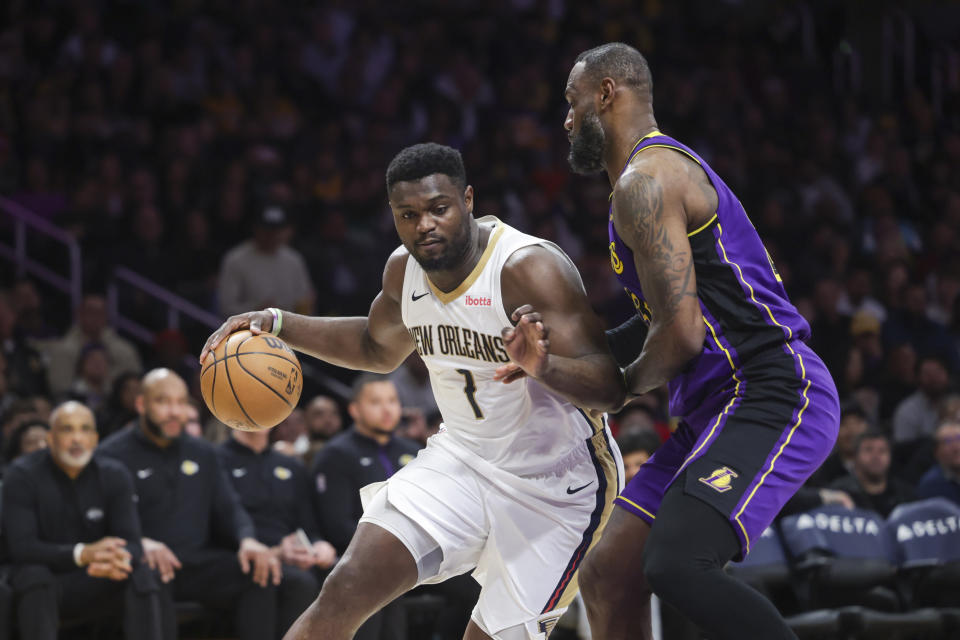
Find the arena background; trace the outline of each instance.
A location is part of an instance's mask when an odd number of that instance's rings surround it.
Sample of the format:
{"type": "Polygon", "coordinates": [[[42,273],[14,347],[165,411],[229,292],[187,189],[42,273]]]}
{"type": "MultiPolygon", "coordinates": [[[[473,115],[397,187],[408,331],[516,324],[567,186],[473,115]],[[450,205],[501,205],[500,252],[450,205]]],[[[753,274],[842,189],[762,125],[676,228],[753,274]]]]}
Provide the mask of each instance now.
{"type": "MultiPolygon", "coordinates": [[[[610,272],[605,227],[609,187],[603,177],[576,177],[568,170],[563,86],[576,53],[615,39],[637,46],[650,60],[659,129],[697,149],[739,196],[769,249],[792,299],[812,324],[811,344],[830,366],[845,405],[857,401],[873,425],[892,433],[894,412],[918,387],[917,364],[929,355],[944,362],[950,377],[941,397],[960,391],[960,10],[955,2],[521,0],[386,3],[370,1],[5,1],[0,8],[0,283],[8,309],[6,383],[0,387],[0,410],[37,395],[59,400],[44,381],[44,345],[67,332],[84,291],[105,294],[111,326],[135,344],[144,366],[171,365],[196,385],[195,357],[210,330],[224,317],[218,278],[225,253],[247,239],[266,208],[279,206],[290,221],[288,244],[304,258],[313,285],[310,311],[322,315],[363,315],[377,292],[385,259],[398,243],[385,197],[384,170],[391,157],[407,144],[431,140],[461,149],[478,211],[557,242],[575,259],[597,310],[613,327],[633,310],[610,272]],[[15,340],[36,346],[39,362],[9,358],[15,340]]],[[[305,357],[305,400],[323,392],[345,399],[353,374],[305,357]]],[[[662,393],[645,402],[659,426],[670,425],[662,393]]],[[[915,484],[906,465],[911,451],[894,451],[894,472],[915,484]]],[[[894,609],[910,611],[919,605],[900,596],[894,609]]],[[[786,598],[787,613],[796,614],[801,600],[786,598]]]]}

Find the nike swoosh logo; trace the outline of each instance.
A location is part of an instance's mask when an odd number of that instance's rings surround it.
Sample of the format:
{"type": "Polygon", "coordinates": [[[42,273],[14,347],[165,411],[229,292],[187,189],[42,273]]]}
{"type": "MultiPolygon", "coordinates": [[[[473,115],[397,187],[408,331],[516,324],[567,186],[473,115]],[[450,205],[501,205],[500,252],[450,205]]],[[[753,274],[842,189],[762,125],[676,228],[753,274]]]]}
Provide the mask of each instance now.
{"type": "Polygon", "coordinates": [[[428,292],[418,295],[414,292],[413,291],[411,297],[412,301],[416,301],[426,296],[430,295],[430,292],[428,292]]]}
{"type": "Polygon", "coordinates": [[[571,495],[575,494],[589,486],[594,483],[591,481],[586,484],[574,489],[568,486],[566,490],[567,494],[571,495]]]}

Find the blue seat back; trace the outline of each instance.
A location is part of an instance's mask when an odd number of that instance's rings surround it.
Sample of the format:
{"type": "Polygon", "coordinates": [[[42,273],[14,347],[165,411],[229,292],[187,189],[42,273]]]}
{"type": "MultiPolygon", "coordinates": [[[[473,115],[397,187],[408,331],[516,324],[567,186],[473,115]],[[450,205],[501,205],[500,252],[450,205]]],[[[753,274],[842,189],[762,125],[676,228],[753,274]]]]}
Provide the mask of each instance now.
{"type": "Polygon", "coordinates": [[[895,541],[898,563],[905,566],[921,564],[936,564],[956,561],[960,561],[960,507],[945,498],[938,497],[901,505],[892,512],[887,522],[887,526],[891,539],[895,541]]]}
{"type": "Polygon", "coordinates": [[[830,505],[784,518],[781,524],[784,542],[791,555],[801,557],[811,552],[817,551],[838,557],[875,559],[894,562],[895,554],[884,519],[876,512],[860,509],[847,509],[838,505],[830,505]]]}
{"type": "Polygon", "coordinates": [[[779,536],[773,528],[768,527],[758,539],[753,540],[748,555],[737,565],[744,567],[753,567],[777,565],[787,565],[787,559],[779,536]]]}

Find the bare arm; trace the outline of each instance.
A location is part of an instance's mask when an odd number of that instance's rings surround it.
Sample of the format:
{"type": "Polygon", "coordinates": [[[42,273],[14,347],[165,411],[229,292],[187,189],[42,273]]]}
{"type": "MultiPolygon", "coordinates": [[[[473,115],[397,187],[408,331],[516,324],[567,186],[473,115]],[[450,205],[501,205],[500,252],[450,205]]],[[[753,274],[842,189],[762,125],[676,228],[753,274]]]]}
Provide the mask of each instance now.
{"type": "Polygon", "coordinates": [[[504,329],[504,340],[511,357],[528,374],[581,407],[606,411],[622,406],[625,393],[623,377],[607,346],[602,323],[591,307],[577,269],[565,254],[554,248],[545,246],[531,246],[519,250],[510,257],[502,270],[501,283],[505,307],[516,327],[504,329]]]}
{"type": "MultiPolygon", "coordinates": [[[[385,373],[396,369],[414,349],[414,343],[402,322],[400,298],[407,255],[405,250],[399,249],[388,259],[383,278],[383,289],[374,300],[367,317],[312,317],[284,311],[280,337],[294,349],[341,367],[385,373]]],[[[233,332],[249,327],[254,332],[269,332],[272,328],[272,317],[269,312],[257,311],[233,316],[209,337],[200,357],[202,363],[208,352],[216,348],[217,344],[233,332]]]]}
{"type": "Polygon", "coordinates": [[[617,182],[613,198],[613,217],[617,232],[634,253],[635,264],[642,290],[652,313],[651,325],[640,356],[624,369],[629,397],[641,395],[664,384],[677,375],[702,349],[705,331],[699,304],[692,252],[686,235],[688,215],[684,205],[685,190],[690,187],[688,173],[674,169],[669,162],[656,165],[639,164],[629,169],[617,182]]]}

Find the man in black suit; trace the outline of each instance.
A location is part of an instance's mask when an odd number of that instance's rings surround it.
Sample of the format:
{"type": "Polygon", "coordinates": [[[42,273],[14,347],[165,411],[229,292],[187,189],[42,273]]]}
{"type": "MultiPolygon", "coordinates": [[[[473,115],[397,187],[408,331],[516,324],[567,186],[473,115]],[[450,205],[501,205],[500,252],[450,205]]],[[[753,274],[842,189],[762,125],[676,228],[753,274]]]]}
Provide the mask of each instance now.
{"type": "Polygon", "coordinates": [[[19,637],[34,640],[56,640],[60,620],[66,618],[109,616],[118,609],[124,612],[124,636],[129,640],[159,640],[161,636],[159,589],[154,573],[142,562],[141,533],[134,500],[133,483],[126,468],[113,460],[93,456],[98,438],[93,413],[81,403],[70,401],[55,408],[50,419],[49,447],[23,456],[9,467],[3,485],[3,524],[10,559],[14,565],[13,584],[18,600],[19,637]]]}
{"type": "MultiPolygon", "coordinates": [[[[112,435],[99,447],[102,453],[125,464],[134,477],[143,532],[144,553],[148,564],[158,569],[162,580],[161,599],[165,612],[171,611],[173,599],[198,601],[213,608],[232,611],[237,635],[241,640],[262,640],[274,637],[276,626],[276,587],[281,577],[280,561],[255,536],[254,526],[224,472],[212,444],[184,433],[188,404],[187,388],[182,378],[169,369],[155,369],[144,375],[140,397],[136,398],[139,422],[112,435]]],[[[175,636],[175,620],[168,614],[163,621],[167,638],[175,636]]]]}

